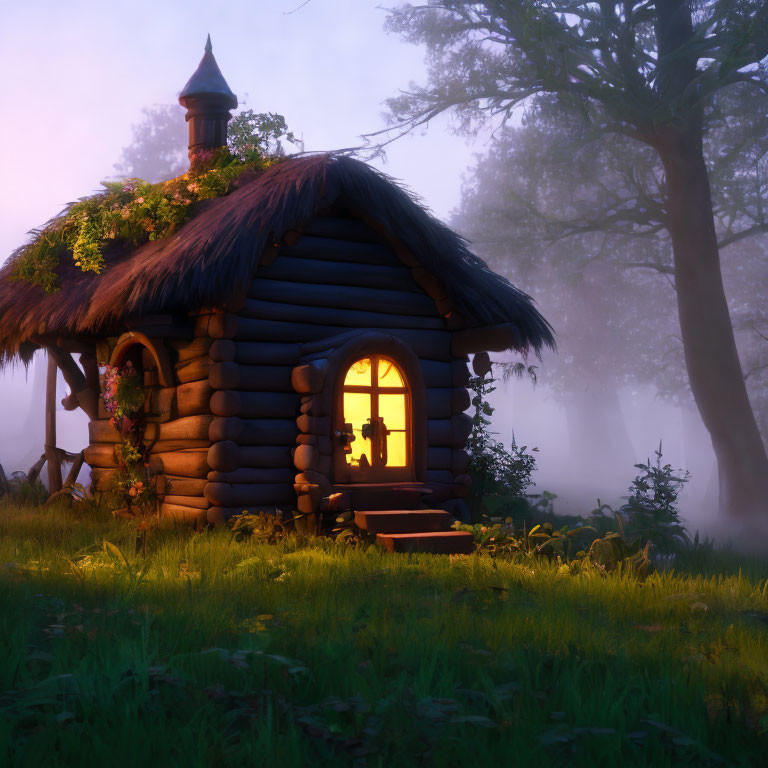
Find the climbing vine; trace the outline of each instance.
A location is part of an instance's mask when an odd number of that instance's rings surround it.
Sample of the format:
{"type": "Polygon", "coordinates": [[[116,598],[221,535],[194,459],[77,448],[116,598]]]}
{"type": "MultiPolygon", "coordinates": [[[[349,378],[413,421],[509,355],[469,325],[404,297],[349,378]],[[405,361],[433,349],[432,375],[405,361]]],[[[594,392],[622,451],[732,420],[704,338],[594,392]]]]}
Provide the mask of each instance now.
{"type": "Polygon", "coordinates": [[[140,375],[129,359],[122,367],[110,366],[106,367],[103,397],[106,411],[110,414],[110,423],[120,435],[121,441],[115,445],[115,457],[119,466],[112,478],[113,489],[123,502],[128,513],[135,509],[145,515],[155,511],[157,493],[150,477],[144,441],[145,422],[143,408],[146,395],[140,375]]]}

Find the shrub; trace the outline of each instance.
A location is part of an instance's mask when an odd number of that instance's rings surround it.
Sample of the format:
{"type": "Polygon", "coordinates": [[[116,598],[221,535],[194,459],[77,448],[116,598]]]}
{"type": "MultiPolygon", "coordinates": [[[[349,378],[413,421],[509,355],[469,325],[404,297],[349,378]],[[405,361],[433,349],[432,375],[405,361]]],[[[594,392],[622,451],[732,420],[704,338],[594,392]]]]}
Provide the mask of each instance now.
{"type": "MultiPolygon", "coordinates": [[[[527,451],[527,446],[518,446],[514,438],[508,449],[493,437],[494,433],[489,430],[490,420],[494,410],[486,398],[495,388],[494,383],[496,379],[488,377],[473,377],[468,384],[474,395],[471,402],[474,407],[472,430],[467,443],[467,449],[471,457],[469,472],[473,480],[471,499],[477,501],[487,496],[505,496],[523,500],[525,491],[532,483],[531,476],[536,467],[535,457],[527,451]]],[[[532,452],[539,450],[533,447],[532,452]]]]}

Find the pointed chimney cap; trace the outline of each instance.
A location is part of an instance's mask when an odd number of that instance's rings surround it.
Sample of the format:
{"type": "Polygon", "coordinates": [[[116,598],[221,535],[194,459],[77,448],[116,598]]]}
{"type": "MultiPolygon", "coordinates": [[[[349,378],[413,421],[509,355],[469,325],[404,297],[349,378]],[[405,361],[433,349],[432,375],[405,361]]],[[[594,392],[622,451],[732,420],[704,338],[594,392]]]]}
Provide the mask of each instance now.
{"type": "Polygon", "coordinates": [[[186,107],[191,106],[187,103],[187,99],[198,99],[206,97],[216,97],[216,100],[225,100],[227,109],[235,109],[238,105],[237,97],[231,90],[223,76],[213,55],[210,34],[208,34],[205,51],[197,69],[183,88],[179,96],[179,102],[186,107]]]}

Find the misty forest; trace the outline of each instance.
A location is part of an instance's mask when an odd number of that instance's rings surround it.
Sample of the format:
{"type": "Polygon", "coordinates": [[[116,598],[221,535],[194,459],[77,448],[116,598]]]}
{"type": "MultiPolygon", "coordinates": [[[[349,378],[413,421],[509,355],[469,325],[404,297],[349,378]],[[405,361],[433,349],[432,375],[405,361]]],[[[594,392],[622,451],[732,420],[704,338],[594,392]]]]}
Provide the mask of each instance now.
{"type": "MultiPolygon", "coordinates": [[[[28,125],[69,144],[45,170],[51,190],[23,185],[36,154],[9,158],[8,214],[0,229],[0,627],[0,761],[5,765],[291,765],[750,766],[760,764],[768,738],[768,9],[766,0],[433,0],[384,8],[322,0],[196,7],[192,19],[180,3],[124,15],[78,0],[70,11],[79,28],[57,59],[64,72],[83,72],[90,43],[105,63],[28,125]],[[113,139],[74,139],[98,111],[113,139]]],[[[7,54],[25,74],[0,99],[10,124],[18,95],[59,78],[31,61],[58,37],[55,23],[22,9],[7,12],[7,54]]]]}

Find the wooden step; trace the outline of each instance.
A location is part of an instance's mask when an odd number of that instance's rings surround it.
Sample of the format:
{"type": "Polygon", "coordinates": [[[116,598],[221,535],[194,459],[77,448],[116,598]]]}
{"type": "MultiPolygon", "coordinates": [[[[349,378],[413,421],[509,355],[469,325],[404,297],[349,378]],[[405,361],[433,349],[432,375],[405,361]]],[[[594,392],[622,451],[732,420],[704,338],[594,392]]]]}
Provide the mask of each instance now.
{"type": "Polygon", "coordinates": [[[419,510],[388,510],[384,511],[356,510],[354,520],[358,528],[376,533],[406,533],[448,531],[454,519],[448,512],[441,510],[425,509],[419,510]]]}
{"type": "Polygon", "coordinates": [[[474,550],[474,541],[471,533],[462,531],[448,531],[444,532],[436,532],[377,534],[377,542],[390,552],[419,552],[445,554],[471,554],[474,550]]]}
{"type": "Polygon", "coordinates": [[[341,492],[345,494],[352,509],[381,511],[417,509],[423,506],[422,498],[426,494],[430,494],[431,490],[420,483],[412,482],[393,482],[391,483],[371,483],[337,484],[333,486],[333,493],[341,492]]]}

